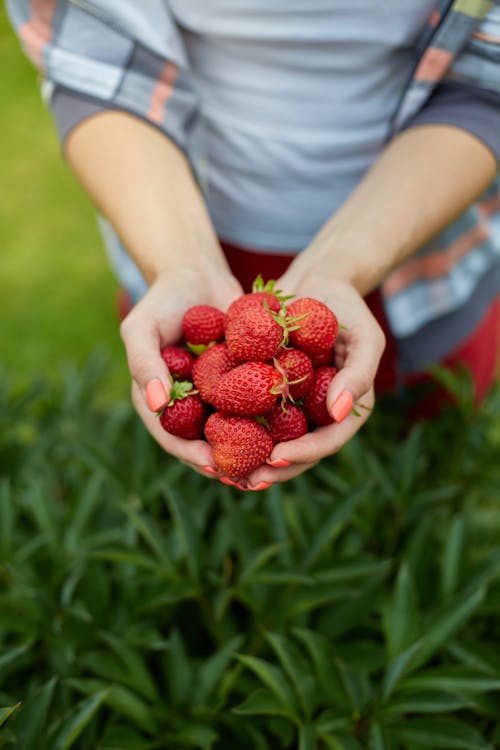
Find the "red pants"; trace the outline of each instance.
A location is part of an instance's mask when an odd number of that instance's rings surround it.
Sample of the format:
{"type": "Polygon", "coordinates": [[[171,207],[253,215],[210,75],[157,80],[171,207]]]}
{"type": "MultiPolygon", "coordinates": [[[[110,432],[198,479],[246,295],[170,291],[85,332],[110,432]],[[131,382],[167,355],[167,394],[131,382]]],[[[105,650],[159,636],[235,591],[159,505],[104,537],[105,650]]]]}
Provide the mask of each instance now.
{"type": "MultiPolygon", "coordinates": [[[[468,369],[473,379],[475,399],[477,403],[481,402],[496,379],[500,348],[500,299],[496,299],[489,308],[477,327],[455,350],[438,363],[452,370],[462,366],[468,369]]],[[[397,347],[388,325],[379,293],[375,291],[368,295],[366,301],[385,333],[387,342],[375,383],[376,391],[381,394],[393,391],[397,383],[412,386],[433,382],[426,373],[404,374],[398,372],[397,359],[397,347]]],[[[227,243],[223,243],[223,248],[232,271],[242,284],[245,291],[250,291],[254,279],[260,272],[265,280],[277,278],[284,272],[291,261],[293,257],[258,253],[236,247],[227,243]]],[[[442,402],[444,394],[440,391],[426,397],[425,405],[418,411],[424,416],[433,413],[442,402]]]]}

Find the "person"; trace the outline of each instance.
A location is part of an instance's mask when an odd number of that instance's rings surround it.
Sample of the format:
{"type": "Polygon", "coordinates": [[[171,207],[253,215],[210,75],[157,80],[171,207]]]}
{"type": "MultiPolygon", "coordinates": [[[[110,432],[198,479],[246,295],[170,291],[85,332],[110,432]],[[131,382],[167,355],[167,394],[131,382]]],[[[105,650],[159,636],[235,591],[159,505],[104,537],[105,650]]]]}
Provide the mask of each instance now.
{"type": "Polygon", "coordinates": [[[136,303],[120,327],[131,373],[133,403],[152,436],[167,451],[206,476],[216,477],[209,445],[203,441],[183,441],[163,431],[154,413],[165,404],[169,383],[159,347],[179,339],[181,316],[190,305],[205,303],[225,309],[259,271],[277,281],[288,294],[317,297],[330,305],[343,325],[336,353],[342,368],[330,386],[327,405],[338,421],[296,440],[276,446],[269,461],[250,475],[246,488],[259,489],[290,479],[341,448],[362,425],[374,403],[374,385],[401,390],[420,378],[428,363],[467,364],[473,376],[476,400],[481,400],[494,380],[500,328],[500,199],[497,173],[500,150],[500,11],[499,2],[451,0],[292,0],[267,3],[262,0],[52,0],[7,0],[7,10],[28,55],[44,73],[44,93],[52,108],[69,164],[96,204],[112,263],[136,303]],[[367,407],[358,418],[344,407],[353,401],[367,407]]]}

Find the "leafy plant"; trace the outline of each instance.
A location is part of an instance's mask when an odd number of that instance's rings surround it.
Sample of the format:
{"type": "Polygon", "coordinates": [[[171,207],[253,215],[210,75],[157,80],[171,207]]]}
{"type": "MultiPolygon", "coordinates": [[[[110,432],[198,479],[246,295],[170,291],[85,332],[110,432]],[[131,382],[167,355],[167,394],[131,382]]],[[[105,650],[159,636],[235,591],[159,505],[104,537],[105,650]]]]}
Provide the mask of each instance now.
{"type": "Polygon", "coordinates": [[[498,416],[500,411],[498,392],[477,412],[462,380],[457,387],[458,405],[433,423],[406,424],[389,404],[374,414],[362,432],[339,453],[304,476],[263,493],[241,493],[199,476],[163,454],[125,403],[104,407],[96,400],[104,364],[93,358],[82,373],[64,372],[58,381],[36,382],[19,390],[4,374],[0,385],[0,747],[45,750],[159,750],[163,748],[343,750],[492,749],[500,744],[500,576],[498,488],[500,483],[498,416]]]}

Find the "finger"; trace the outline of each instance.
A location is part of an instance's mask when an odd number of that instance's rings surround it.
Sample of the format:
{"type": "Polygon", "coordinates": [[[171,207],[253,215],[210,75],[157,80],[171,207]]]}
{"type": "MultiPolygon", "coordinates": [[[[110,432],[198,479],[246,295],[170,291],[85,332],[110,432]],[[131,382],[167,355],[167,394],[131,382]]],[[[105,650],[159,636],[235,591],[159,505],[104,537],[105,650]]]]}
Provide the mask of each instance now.
{"type": "Polygon", "coordinates": [[[296,462],[285,468],[274,468],[266,464],[255,470],[247,479],[248,489],[253,490],[257,489],[261,490],[266,489],[275,484],[285,482],[313,468],[317,462],[312,463],[302,462],[296,462]],[[264,483],[268,487],[262,487],[264,483]]]}
{"type": "Polygon", "coordinates": [[[132,386],[132,401],[138,413],[151,435],[162,448],[168,453],[188,464],[195,470],[207,476],[209,472],[202,468],[208,466],[216,470],[210,445],[205,440],[186,440],[175,436],[164,430],[157,416],[150,411],[143,398],[138,384],[134,382],[132,386]]]}
{"type": "Polygon", "coordinates": [[[336,452],[355,434],[368,418],[374,403],[373,388],[369,393],[360,398],[360,403],[364,408],[360,408],[360,417],[350,413],[341,423],[319,427],[295,440],[284,442],[276,445],[270,457],[271,460],[284,459],[293,464],[314,464],[323,458],[336,452]]]}
{"type": "Polygon", "coordinates": [[[347,332],[343,332],[342,353],[343,364],[331,382],[327,394],[327,409],[336,422],[342,422],[350,413],[353,407],[365,393],[369,392],[373,385],[382,354],[385,346],[385,338],[380,328],[372,324],[365,329],[363,325],[354,327],[347,332]]]}
{"type": "Polygon", "coordinates": [[[133,380],[137,385],[142,397],[151,412],[156,413],[167,405],[171,385],[171,381],[167,367],[160,354],[162,344],[159,331],[155,328],[151,321],[139,312],[134,315],[133,311],[122,323],[120,331],[125,346],[128,365],[133,380]]]}

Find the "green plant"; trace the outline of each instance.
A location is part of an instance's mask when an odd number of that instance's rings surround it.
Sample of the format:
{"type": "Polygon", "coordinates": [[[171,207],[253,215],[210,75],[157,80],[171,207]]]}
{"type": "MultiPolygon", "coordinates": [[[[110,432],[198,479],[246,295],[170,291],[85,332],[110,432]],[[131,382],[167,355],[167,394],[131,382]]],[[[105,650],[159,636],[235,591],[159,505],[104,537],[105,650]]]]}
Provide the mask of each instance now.
{"type": "Polygon", "coordinates": [[[496,392],[481,411],[474,410],[462,380],[460,405],[433,424],[415,424],[403,437],[401,419],[386,409],[374,414],[361,433],[341,453],[296,480],[262,493],[242,493],[197,475],[162,453],[124,402],[105,409],[96,399],[103,373],[102,363],[91,359],[84,372],[63,374],[59,382],[36,382],[19,390],[5,374],[0,382],[0,707],[0,747],[45,750],[140,750],[198,748],[341,750],[487,749],[500,745],[500,656],[498,652],[500,599],[498,422],[500,403],[496,392]]]}

